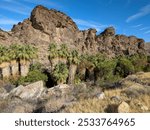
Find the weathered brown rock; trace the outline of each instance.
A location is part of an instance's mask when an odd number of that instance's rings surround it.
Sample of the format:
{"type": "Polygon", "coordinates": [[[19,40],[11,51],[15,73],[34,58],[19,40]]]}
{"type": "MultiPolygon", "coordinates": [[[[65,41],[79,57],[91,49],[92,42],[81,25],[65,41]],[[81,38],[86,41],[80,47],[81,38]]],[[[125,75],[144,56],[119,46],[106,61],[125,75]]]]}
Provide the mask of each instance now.
{"type": "Polygon", "coordinates": [[[34,111],[35,107],[35,105],[28,103],[16,97],[12,97],[11,99],[3,100],[0,102],[0,112],[3,113],[30,113],[34,111]]]}
{"type": "Polygon", "coordinates": [[[104,32],[100,33],[104,36],[114,36],[115,34],[115,28],[113,27],[109,27],[105,29],[104,32]]]}
{"type": "Polygon", "coordinates": [[[28,101],[38,101],[40,98],[42,94],[45,90],[44,86],[43,81],[40,81],[33,83],[26,86],[18,86],[18,87],[13,89],[10,93],[9,96],[11,97],[16,96],[14,97],[18,97],[23,100],[28,101]]]}
{"type": "Polygon", "coordinates": [[[59,11],[51,9],[50,10],[45,7],[41,6],[36,6],[31,13],[31,14],[30,18],[26,19],[22,22],[19,22],[16,26],[15,24],[10,32],[8,32],[0,30],[0,44],[4,44],[9,45],[13,43],[26,44],[31,44],[36,45],[37,48],[39,48],[38,54],[39,56],[39,61],[45,65],[46,66],[50,66],[50,64],[48,58],[48,47],[50,43],[55,43],[57,44],[66,43],[69,48],[75,48],[81,53],[86,53],[95,54],[100,52],[101,53],[106,53],[108,56],[113,57],[117,55],[131,55],[137,53],[145,53],[144,48],[144,40],[138,38],[134,36],[126,37],[128,36],[122,35],[115,35],[115,29],[112,27],[106,28],[103,32],[98,35],[96,33],[96,29],[91,29],[80,31],[77,26],[72,19],[63,13],[59,11]]]}

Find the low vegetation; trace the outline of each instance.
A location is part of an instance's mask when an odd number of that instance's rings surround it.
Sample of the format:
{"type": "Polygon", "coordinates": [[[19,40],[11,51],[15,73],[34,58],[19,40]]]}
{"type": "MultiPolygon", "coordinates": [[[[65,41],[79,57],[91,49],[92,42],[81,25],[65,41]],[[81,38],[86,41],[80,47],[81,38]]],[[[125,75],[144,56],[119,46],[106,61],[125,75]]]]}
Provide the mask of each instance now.
{"type": "MultiPolygon", "coordinates": [[[[62,112],[73,113],[117,113],[117,108],[120,103],[118,102],[116,102],[110,99],[110,97],[108,97],[102,100],[96,98],[90,99],[92,98],[86,99],[81,100],[74,104],[69,106],[62,110],[62,112]]],[[[130,112],[138,113],[141,112],[150,112],[150,110],[144,109],[144,106],[149,109],[150,107],[150,103],[149,105],[150,100],[150,96],[148,95],[142,95],[137,98],[135,98],[131,100],[129,98],[125,98],[121,99],[124,100],[129,103],[130,108],[130,112]]]]}
{"type": "MultiPolygon", "coordinates": [[[[146,78],[140,77],[141,75],[137,73],[142,71],[149,72],[150,70],[150,57],[145,55],[140,55],[124,56],[120,57],[112,58],[107,57],[107,55],[98,54],[94,55],[84,54],[79,54],[77,50],[70,50],[64,43],[59,47],[55,44],[50,44],[49,49],[49,58],[50,64],[49,69],[43,68],[43,65],[34,61],[37,57],[37,50],[35,47],[27,45],[20,45],[14,44],[9,47],[4,46],[0,46],[0,68],[1,80],[16,86],[22,85],[26,85],[40,80],[44,81],[44,82],[47,87],[56,85],[65,84],[73,84],[70,86],[76,86],[71,96],[75,96],[76,102],[62,109],[57,111],[68,112],[117,112],[116,107],[123,101],[127,102],[131,108],[131,112],[149,112],[150,104],[149,105],[150,97],[150,88],[141,89],[143,85],[150,85],[149,81],[150,77],[146,78]],[[100,91],[104,91],[105,98],[101,100],[94,96],[100,91]],[[82,83],[90,84],[89,88],[82,86],[82,83]],[[120,97],[114,100],[111,98],[116,96],[120,97]],[[145,110],[144,106],[145,106],[149,109],[145,110]],[[47,83],[52,84],[54,85],[47,85],[47,83]],[[121,88],[118,87],[121,83],[121,88]],[[125,80],[127,76],[127,81],[125,80]],[[132,75],[131,77],[128,75],[132,75]]],[[[51,105],[47,104],[47,109],[51,108],[51,105]]],[[[55,106],[59,105],[57,102],[55,106]]],[[[3,104],[3,102],[0,103],[3,104]]]]}
{"type": "MultiPolygon", "coordinates": [[[[76,84],[87,81],[93,81],[97,85],[102,87],[109,86],[109,85],[117,82],[121,79],[126,77],[131,74],[142,71],[146,71],[146,72],[150,71],[150,57],[145,55],[141,55],[135,54],[137,55],[119,57],[113,58],[109,58],[105,55],[99,54],[94,55],[84,54],[80,55],[77,50],[71,50],[67,48],[66,44],[61,44],[59,48],[54,42],[49,45],[49,57],[51,71],[49,75],[52,80],[57,84],[63,83],[76,84]]],[[[27,82],[34,82],[38,80],[42,80],[46,82],[49,79],[42,69],[42,65],[36,65],[30,63],[37,57],[37,50],[35,47],[28,45],[22,45],[14,44],[9,47],[4,46],[0,45],[0,62],[1,78],[13,79],[17,79],[17,84],[21,84],[27,82]]]]}

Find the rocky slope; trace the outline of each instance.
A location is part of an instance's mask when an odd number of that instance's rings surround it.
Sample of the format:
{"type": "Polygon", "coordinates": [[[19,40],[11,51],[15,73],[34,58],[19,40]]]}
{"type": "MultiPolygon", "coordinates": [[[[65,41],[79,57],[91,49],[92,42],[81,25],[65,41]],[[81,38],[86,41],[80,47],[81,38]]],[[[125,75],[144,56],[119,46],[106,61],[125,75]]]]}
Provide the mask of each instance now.
{"type": "Polygon", "coordinates": [[[31,13],[31,14],[30,18],[26,19],[22,22],[19,22],[16,26],[15,24],[10,32],[6,32],[2,30],[0,30],[0,43],[9,45],[13,43],[27,44],[31,44],[36,45],[37,48],[39,48],[39,60],[45,65],[49,65],[48,56],[48,52],[47,52],[49,44],[50,43],[54,43],[59,44],[66,43],[69,48],[75,48],[80,51],[79,52],[83,53],[92,52],[93,54],[98,52],[105,53],[111,57],[115,56],[116,55],[130,55],[136,53],[145,53],[144,46],[144,40],[133,36],[117,35],[115,34],[115,30],[112,26],[106,29],[101,33],[97,35],[96,33],[96,29],[90,29],[82,31],[79,30],[76,24],[71,18],[63,13],[56,10],[50,10],[45,7],[41,6],[36,6],[31,13]]]}
{"type": "Polygon", "coordinates": [[[150,72],[145,73],[141,72],[128,76],[119,82],[119,87],[116,89],[107,89],[103,90],[99,87],[94,86],[86,83],[82,83],[76,86],[74,85],[70,86],[66,84],[63,84],[49,88],[44,87],[44,85],[42,81],[35,82],[26,86],[18,86],[17,88],[13,88],[11,85],[7,85],[2,82],[0,84],[0,112],[20,112],[24,113],[27,112],[150,112],[150,72]]]}
{"type": "Polygon", "coordinates": [[[148,53],[150,56],[150,42],[149,42],[145,44],[145,49],[148,53]]]}

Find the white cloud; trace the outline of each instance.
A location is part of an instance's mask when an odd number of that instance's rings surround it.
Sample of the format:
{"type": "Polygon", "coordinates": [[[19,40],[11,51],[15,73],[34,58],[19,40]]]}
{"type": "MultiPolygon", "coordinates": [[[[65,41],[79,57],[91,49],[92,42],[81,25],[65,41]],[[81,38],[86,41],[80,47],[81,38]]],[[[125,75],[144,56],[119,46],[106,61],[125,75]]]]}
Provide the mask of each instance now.
{"type": "Polygon", "coordinates": [[[28,6],[27,6],[16,0],[2,0],[1,5],[0,3],[0,8],[5,10],[13,12],[24,15],[28,15],[31,10],[32,9],[28,6]]]}
{"type": "Polygon", "coordinates": [[[137,28],[142,26],[144,24],[140,24],[132,26],[132,28],[137,28]]]}
{"type": "Polygon", "coordinates": [[[0,18],[0,25],[11,25],[16,24],[20,21],[11,19],[5,18],[0,18]]]}
{"type": "Polygon", "coordinates": [[[96,31],[100,31],[106,27],[108,26],[106,25],[105,25],[92,21],[88,21],[80,19],[73,19],[78,26],[83,26],[80,28],[85,29],[90,28],[94,28],[98,30],[96,31]]]}
{"type": "Polygon", "coordinates": [[[61,6],[54,2],[52,2],[48,0],[20,0],[22,1],[18,0],[2,0],[1,5],[0,3],[0,8],[3,9],[13,12],[24,15],[29,15],[29,14],[31,11],[33,9],[25,4],[29,3],[33,4],[30,6],[35,5],[33,6],[39,5],[50,6],[56,8],[57,6],[57,8],[61,7],[61,6]]]}
{"type": "Polygon", "coordinates": [[[28,3],[31,3],[36,5],[39,4],[47,6],[56,7],[58,8],[61,7],[60,5],[54,2],[52,2],[48,0],[22,0],[28,3]]]}
{"type": "Polygon", "coordinates": [[[13,12],[24,15],[28,15],[30,13],[25,10],[25,9],[18,7],[14,8],[16,7],[3,6],[0,6],[1,9],[3,9],[13,12]]]}
{"type": "Polygon", "coordinates": [[[147,15],[150,14],[150,4],[147,5],[140,9],[140,11],[133,15],[128,17],[126,21],[127,23],[142,17],[147,15]]]}
{"type": "Polygon", "coordinates": [[[144,27],[138,30],[142,30],[140,31],[145,30],[146,30],[150,28],[150,27],[144,27]]]}
{"type": "Polygon", "coordinates": [[[149,34],[150,32],[150,30],[149,30],[144,33],[145,34],[149,34]]]}

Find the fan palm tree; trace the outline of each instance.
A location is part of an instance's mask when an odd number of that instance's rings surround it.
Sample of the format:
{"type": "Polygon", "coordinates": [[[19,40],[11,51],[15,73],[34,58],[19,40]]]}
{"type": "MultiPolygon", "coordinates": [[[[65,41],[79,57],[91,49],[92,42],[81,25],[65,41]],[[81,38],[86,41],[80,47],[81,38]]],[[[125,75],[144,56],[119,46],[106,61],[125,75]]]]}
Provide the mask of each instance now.
{"type": "Polygon", "coordinates": [[[4,78],[8,78],[10,75],[10,63],[9,62],[10,60],[8,51],[9,51],[8,47],[7,47],[0,45],[0,65],[1,77],[4,78]]]}
{"type": "Polygon", "coordinates": [[[9,49],[10,65],[11,67],[11,73],[13,77],[14,75],[14,77],[18,75],[19,73],[19,63],[17,59],[17,53],[19,46],[18,44],[12,44],[9,49]]]}
{"type": "Polygon", "coordinates": [[[30,61],[36,58],[37,58],[37,49],[34,47],[30,45],[18,45],[17,50],[16,49],[17,56],[16,58],[19,62],[20,75],[23,76],[27,76],[27,75],[29,71],[30,61]]]}
{"type": "Polygon", "coordinates": [[[68,49],[66,45],[67,44],[62,44],[60,45],[60,49],[57,48],[56,44],[53,43],[49,45],[49,59],[51,63],[52,70],[54,70],[55,66],[59,63],[63,63],[66,64],[67,62],[67,58],[69,55],[68,49]]]}
{"type": "Polygon", "coordinates": [[[59,63],[59,59],[58,55],[57,46],[55,43],[51,43],[49,46],[49,50],[48,48],[49,54],[49,60],[51,64],[51,69],[54,70],[55,66],[59,63]]]}
{"type": "Polygon", "coordinates": [[[68,75],[69,72],[68,71],[67,65],[63,63],[58,63],[55,67],[53,73],[52,71],[52,75],[54,79],[54,80],[57,84],[61,84],[66,83],[66,82],[68,75]]]}
{"type": "Polygon", "coordinates": [[[75,76],[77,69],[77,65],[80,63],[79,56],[78,52],[75,50],[73,50],[68,58],[69,64],[70,65],[69,68],[69,75],[68,82],[69,84],[73,84],[74,82],[75,76]]]}
{"type": "Polygon", "coordinates": [[[93,72],[94,67],[95,67],[93,62],[92,61],[94,60],[93,55],[84,54],[80,56],[80,61],[83,61],[81,62],[80,63],[78,69],[79,69],[78,72],[81,80],[92,79],[93,75],[94,75],[93,72]]]}
{"type": "Polygon", "coordinates": [[[66,44],[61,44],[60,47],[59,51],[58,49],[59,60],[60,62],[67,63],[67,57],[69,56],[68,47],[67,48],[66,44]]]}

